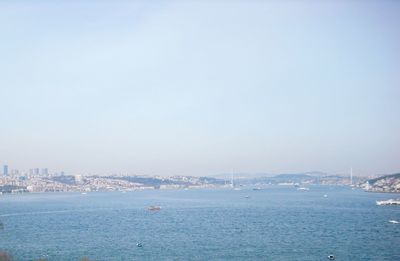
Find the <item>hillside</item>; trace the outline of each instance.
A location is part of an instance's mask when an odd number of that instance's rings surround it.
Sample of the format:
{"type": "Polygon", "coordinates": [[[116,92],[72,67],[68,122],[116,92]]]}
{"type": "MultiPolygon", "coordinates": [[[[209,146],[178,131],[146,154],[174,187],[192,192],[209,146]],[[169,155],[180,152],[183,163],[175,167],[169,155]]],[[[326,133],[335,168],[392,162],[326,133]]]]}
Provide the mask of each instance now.
{"type": "Polygon", "coordinates": [[[367,191],[376,192],[389,192],[400,193],[400,173],[395,173],[397,174],[392,174],[369,180],[365,183],[360,186],[367,191]]]}

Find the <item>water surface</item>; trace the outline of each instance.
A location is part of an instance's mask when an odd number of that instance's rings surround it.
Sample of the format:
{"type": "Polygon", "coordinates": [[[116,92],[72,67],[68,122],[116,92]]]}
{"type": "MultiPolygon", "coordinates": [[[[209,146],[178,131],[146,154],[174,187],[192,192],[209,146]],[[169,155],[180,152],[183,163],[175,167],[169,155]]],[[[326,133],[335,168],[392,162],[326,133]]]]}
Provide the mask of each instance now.
{"type": "Polygon", "coordinates": [[[374,201],[397,196],[392,194],[369,193],[344,187],[312,186],[309,192],[301,192],[291,187],[271,187],[258,191],[247,189],[239,190],[163,190],[128,192],[95,192],[84,195],[77,193],[54,193],[11,195],[0,196],[0,219],[4,224],[4,229],[0,231],[0,248],[9,252],[18,260],[32,260],[42,258],[49,260],[79,260],[85,256],[93,260],[327,260],[327,255],[334,254],[337,260],[400,260],[400,224],[390,224],[388,220],[400,220],[400,206],[376,206],[374,201]],[[151,205],[162,205],[162,211],[150,212],[146,208],[151,205]],[[135,247],[138,242],[142,242],[143,248],[135,247]]]}

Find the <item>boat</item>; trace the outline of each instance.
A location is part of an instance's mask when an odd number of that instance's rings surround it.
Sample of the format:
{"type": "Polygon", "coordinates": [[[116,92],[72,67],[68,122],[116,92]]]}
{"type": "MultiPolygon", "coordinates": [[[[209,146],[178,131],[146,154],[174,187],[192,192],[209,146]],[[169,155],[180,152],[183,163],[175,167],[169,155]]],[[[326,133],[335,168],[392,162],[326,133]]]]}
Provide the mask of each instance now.
{"type": "Polygon", "coordinates": [[[158,206],[153,205],[155,206],[151,206],[147,209],[150,211],[158,211],[162,209],[160,208],[162,207],[158,206]]]}
{"type": "Polygon", "coordinates": [[[309,191],[309,188],[304,187],[300,187],[296,189],[299,191],[309,191]]]}
{"type": "Polygon", "coordinates": [[[399,224],[400,222],[395,220],[390,220],[387,222],[394,224],[399,224]]]}
{"type": "Polygon", "coordinates": [[[140,242],[135,245],[138,247],[142,247],[142,244],[140,242]]]}
{"type": "Polygon", "coordinates": [[[380,206],[381,205],[400,205],[400,199],[390,199],[386,200],[376,201],[376,205],[380,206]]]}
{"type": "Polygon", "coordinates": [[[335,256],[333,255],[328,255],[328,259],[331,260],[335,260],[335,256]]]}
{"type": "Polygon", "coordinates": [[[322,197],[327,198],[329,196],[326,194],[322,197]]]}

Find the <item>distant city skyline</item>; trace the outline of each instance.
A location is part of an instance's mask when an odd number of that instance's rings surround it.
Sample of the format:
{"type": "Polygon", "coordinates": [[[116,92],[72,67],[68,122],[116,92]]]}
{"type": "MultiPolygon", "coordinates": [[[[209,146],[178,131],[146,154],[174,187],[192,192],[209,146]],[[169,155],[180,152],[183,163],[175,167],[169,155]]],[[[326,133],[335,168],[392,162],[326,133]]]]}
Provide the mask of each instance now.
{"type": "MultiPolygon", "coordinates": [[[[229,172],[214,173],[201,175],[196,176],[204,176],[220,178],[229,180],[233,177],[239,177],[241,178],[246,177],[250,178],[261,177],[272,177],[278,175],[305,175],[303,174],[314,176],[334,176],[336,175],[344,177],[348,176],[350,180],[354,176],[362,177],[363,176],[380,176],[394,173],[370,173],[362,172],[358,170],[354,174],[352,167],[349,170],[341,172],[326,172],[318,170],[312,170],[301,172],[297,171],[291,172],[235,172],[232,170],[229,172]]],[[[50,170],[46,167],[42,168],[37,168],[37,167],[26,169],[21,169],[15,166],[11,166],[10,171],[8,165],[4,164],[3,167],[3,171],[0,175],[7,176],[11,175],[14,176],[20,176],[20,177],[28,175],[33,176],[46,176],[50,175],[54,176],[65,175],[80,176],[84,175],[85,176],[97,175],[104,176],[133,176],[137,175],[142,176],[181,176],[183,175],[172,174],[168,175],[156,173],[151,174],[147,173],[127,172],[90,172],[78,171],[71,173],[65,173],[65,171],[57,169],[50,170]]],[[[191,176],[190,174],[185,176],[191,176]]]]}
{"type": "Polygon", "coordinates": [[[155,1],[77,2],[44,0],[36,3],[25,1],[4,1],[0,3],[0,33],[3,37],[0,46],[0,89],[2,126],[0,130],[0,164],[8,166],[7,173],[14,168],[26,170],[39,167],[75,174],[103,174],[122,173],[150,175],[181,175],[208,176],[221,173],[296,173],[316,170],[331,173],[348,173],[352,166],[355,175],[386,174],[400,172],[400,102],[400,1],[223,1],[209,2],[155,1]]]}

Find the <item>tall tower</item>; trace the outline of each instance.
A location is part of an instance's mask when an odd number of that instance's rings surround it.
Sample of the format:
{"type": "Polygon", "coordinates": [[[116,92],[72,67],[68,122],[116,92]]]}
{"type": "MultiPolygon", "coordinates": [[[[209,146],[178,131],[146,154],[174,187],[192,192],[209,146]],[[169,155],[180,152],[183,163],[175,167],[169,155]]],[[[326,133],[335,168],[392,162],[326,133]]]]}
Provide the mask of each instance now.
{"type": "Polygon", "coordinates": [[[8,176],[9,175],[8,170],[8,165],[4,165],[3,168],[3,174],[4,176],[8,176]]]}

